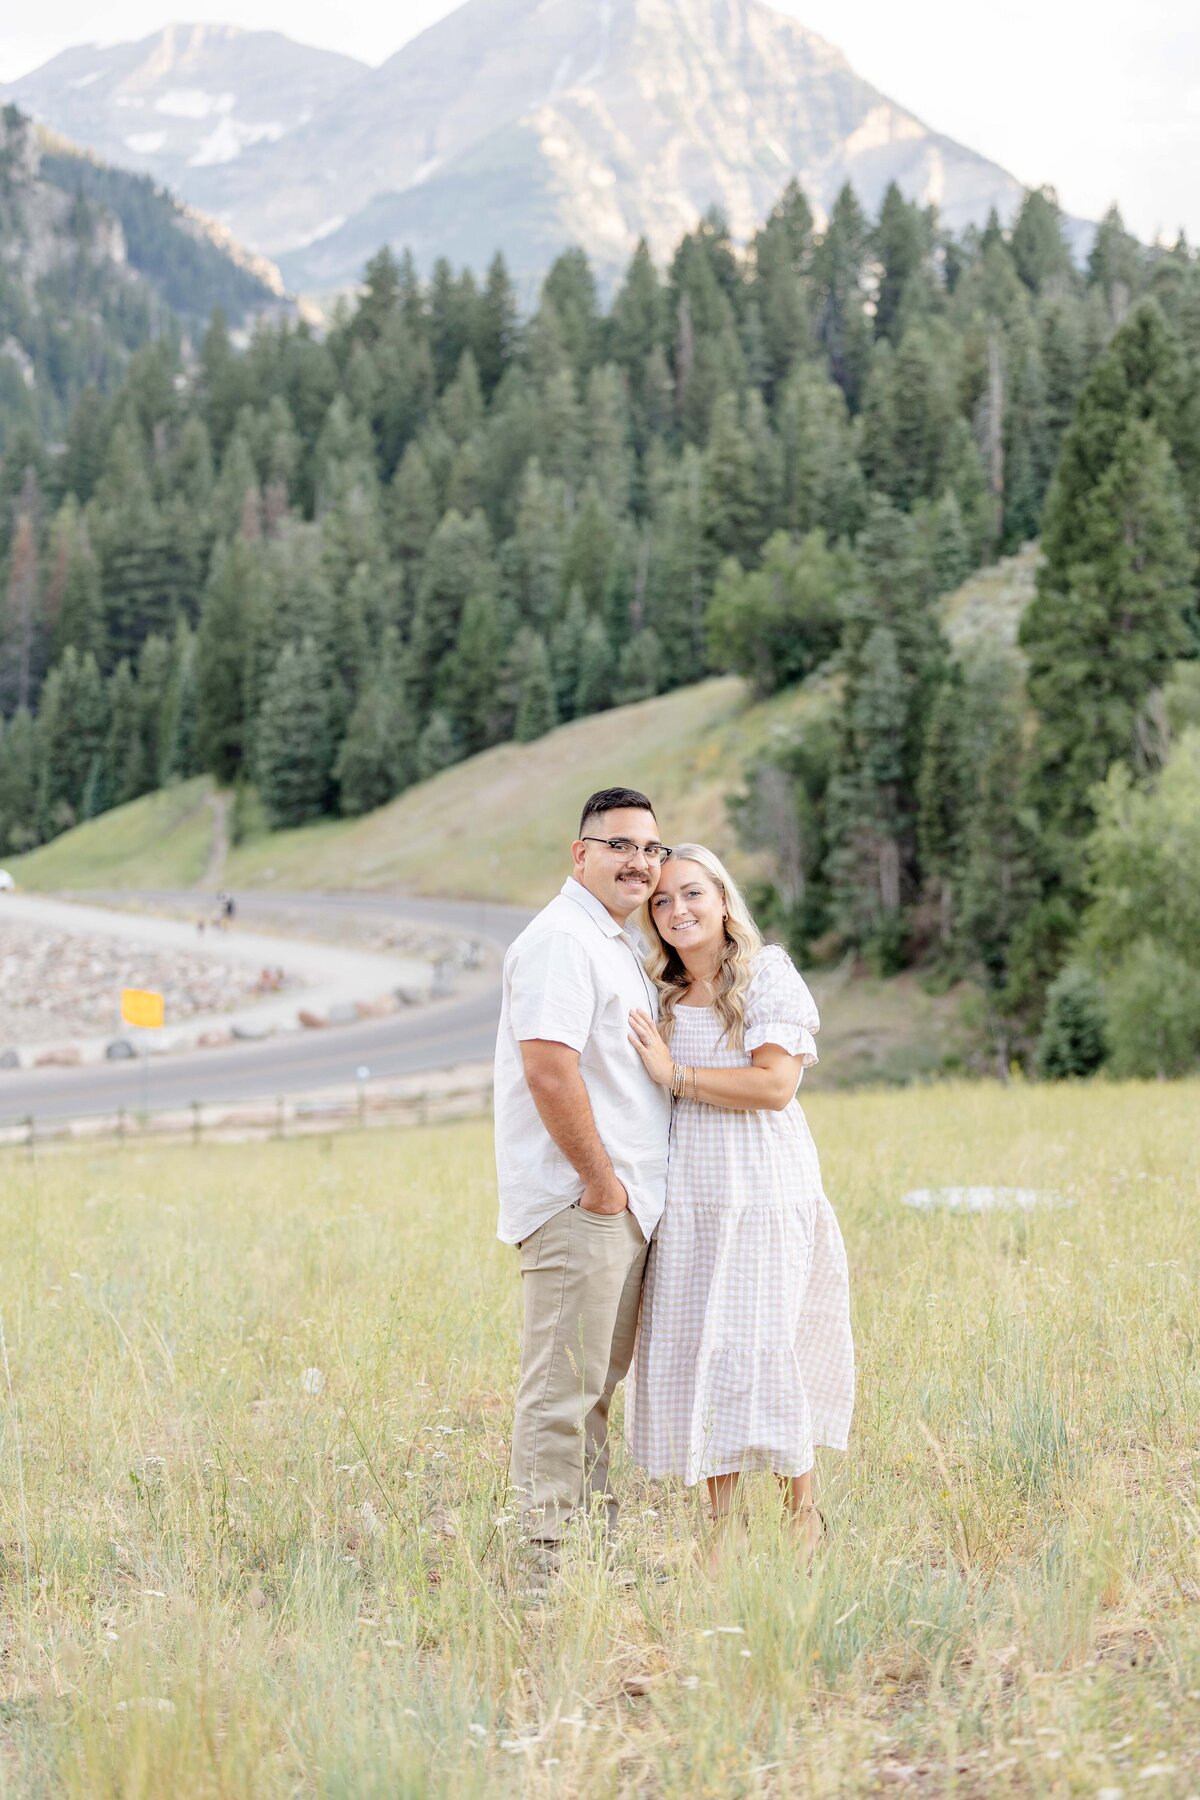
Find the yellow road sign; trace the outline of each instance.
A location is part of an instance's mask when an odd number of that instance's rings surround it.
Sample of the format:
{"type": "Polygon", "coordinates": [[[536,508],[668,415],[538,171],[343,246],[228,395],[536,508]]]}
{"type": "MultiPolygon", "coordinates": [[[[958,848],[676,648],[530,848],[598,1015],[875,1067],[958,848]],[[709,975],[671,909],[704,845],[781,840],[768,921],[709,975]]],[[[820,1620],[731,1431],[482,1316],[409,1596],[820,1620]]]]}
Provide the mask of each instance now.
{"type": "Polygon", "coordinates": [[[121,995],[121,1017],[126,1024],[146,1028],[162,1028],[164,1021],[164,1002],[162,993],[150,990],[123,989],[121,995]]]}

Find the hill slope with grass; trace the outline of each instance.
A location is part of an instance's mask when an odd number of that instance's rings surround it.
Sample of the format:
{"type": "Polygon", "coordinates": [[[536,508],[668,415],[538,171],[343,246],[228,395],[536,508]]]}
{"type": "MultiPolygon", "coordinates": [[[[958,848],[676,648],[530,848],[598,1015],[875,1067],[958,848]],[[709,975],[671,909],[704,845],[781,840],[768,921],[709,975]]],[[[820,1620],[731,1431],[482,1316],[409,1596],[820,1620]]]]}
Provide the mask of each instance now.
{"type": "Polygon", "coordinates": [[[737,849],[724,798],[737,787],[747,760],[790,726],[812,697],[798,690],[752,704],[740,679],[728,676],[573,722],[530,744],[500,745],[408,790],[388,805],[357,820],[330,820],[286,832],[251,829],[220,868],[209,868],[215,824],[207,779],[184,783],[113,810],[8,865],[20,885],[40,889],[191,887],[208,872],[231,887],[288,890],[393,889],[415,895],[490,899],[536,905],[559,883],[581,800],[598,787],[619,782],[643,788],[656,800],[663,830],[676,840],[699,838],[728,855],[737,849]]]}
{"type": "Polygon", "coordinates": [[[205,874],[212,846],[215,818],[210,799],[213,783],[205,776],[158,791],[108,812],[73,829],[25,856],[5,864],[21,887],[46,891],[177,889],[197,885],[205,874]]]}

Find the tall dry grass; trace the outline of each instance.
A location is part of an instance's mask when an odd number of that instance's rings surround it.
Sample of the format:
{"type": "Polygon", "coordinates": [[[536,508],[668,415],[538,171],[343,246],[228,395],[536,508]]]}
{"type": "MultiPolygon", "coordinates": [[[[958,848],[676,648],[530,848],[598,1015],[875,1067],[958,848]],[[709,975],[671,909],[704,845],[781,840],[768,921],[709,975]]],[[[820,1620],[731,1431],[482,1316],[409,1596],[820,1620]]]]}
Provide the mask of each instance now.
{"type": "Polygon", "coordinates": [[[12,1391],[0,1378],[0,1796],[240,1796],[759,1795],[1200,1794],[1200,1294],[1200,1089],[1160,1087],[966,1088],[815,1098],[808,1108],[851,1257],[861,1387],[850,1456],[820,1465],[829,1536],[810,1579],[778,1528],[770,1482],[754,1485],[750,1541],[710,1576],[695,1559],[696,1500],[620,1470],[626,1522],[615,1571],[583,1545],[543,1601],[524,1589],[506,1490],[506,1441],[516,1364],[518,1284],[511,1254],[495,1243],[487,1125],[290,1144],[4,1158],[0,1163],[0,1304],[12,1391]],[[1059,1190],[1072,1205],[1025,1216],[918,1215],[897,1205],[906,1188],[984,1180],[1059,1190]]]}

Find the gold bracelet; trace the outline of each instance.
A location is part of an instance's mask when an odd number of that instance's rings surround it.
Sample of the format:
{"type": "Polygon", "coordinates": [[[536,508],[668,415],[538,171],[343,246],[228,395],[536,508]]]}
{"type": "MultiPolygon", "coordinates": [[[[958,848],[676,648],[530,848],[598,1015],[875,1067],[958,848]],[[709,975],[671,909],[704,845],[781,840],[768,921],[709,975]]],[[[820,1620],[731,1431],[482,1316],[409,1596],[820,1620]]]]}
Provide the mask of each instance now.
{"type": "Polygon", "coordinates": [[[698,1070],[694,1065],[691,1070],[692,1078],[693,1099],[699,1105],[698,1082],[698,1070]]]}
{"type": "Polygon", "coordinates": [[[680,1065],[673,1063],[671,1089],[672,1097],[677,1100],[681,1098],[685,1076],[685,1072],[680,1065]]]}

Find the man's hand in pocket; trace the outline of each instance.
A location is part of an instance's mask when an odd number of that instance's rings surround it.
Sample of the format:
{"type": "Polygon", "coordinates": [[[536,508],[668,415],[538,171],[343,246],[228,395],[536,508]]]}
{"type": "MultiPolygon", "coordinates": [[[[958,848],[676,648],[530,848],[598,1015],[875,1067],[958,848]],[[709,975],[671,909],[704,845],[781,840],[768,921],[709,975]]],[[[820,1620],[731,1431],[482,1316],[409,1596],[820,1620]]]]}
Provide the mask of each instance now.
{"type": "Polygon", "coordinates": [[[603,1216],[612,1216],[628,1209],[628,1192],[613,1174],[605,1183],[592,1183],[585,1188],[580,1200],[581,1210],[603,1216]]]}

